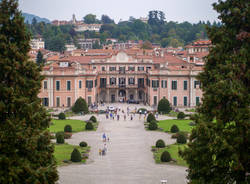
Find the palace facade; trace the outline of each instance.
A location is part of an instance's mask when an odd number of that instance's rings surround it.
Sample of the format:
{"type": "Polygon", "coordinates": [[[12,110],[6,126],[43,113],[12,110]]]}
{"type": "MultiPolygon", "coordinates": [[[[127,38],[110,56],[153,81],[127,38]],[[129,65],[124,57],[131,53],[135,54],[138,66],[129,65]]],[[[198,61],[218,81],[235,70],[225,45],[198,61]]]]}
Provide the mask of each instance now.
{"type": "Polygon", "coordinates": [[[128,100],[134,100],[151,105],[157,105],[159,100],[166,97],[172,105],[178,107],[193,107],[201,102],[202,94],[200,87],[200,82],[195,78],[202,70],[202,66],[184,60],[180,57],[166,52],[162,49],[146,50],[137,49],[117,50],[105,50],[97,49],[88,51],[80,50],[72,51],[71,55],[67,56],[63,56],[51,61],[51,64],[45,66],[42,73],[45,77],[42,83],[42,88],[38,96],[42,99],[43,105],[50,107],[71,107],[79,97],[84,98],[89,105],[95,102],[125,102],[128,100]]]}

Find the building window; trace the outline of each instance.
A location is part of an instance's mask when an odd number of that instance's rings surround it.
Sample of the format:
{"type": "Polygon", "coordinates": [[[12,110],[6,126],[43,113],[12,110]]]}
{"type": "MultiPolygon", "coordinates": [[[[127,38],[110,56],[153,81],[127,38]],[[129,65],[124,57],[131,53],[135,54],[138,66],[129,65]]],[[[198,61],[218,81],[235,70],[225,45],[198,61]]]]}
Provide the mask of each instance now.
{"type": "Polygon", "coordinates": [[[96,66],[93,66],[93,70],[97,69],[96,68],[96,66]]]}
{"type": "Polygon", "coordinates": [[[152,80],[152,88],[158,88],[159,86],[159,80],[152,80]]]}
{"type": "Polygon", "coordinates": [[[56,97],[56,106],[59,107],[60,107],[60,97],[56,97]]]}
{"type": "Polygon", "coordinates": [[[56,91],[59,91],[60,89],[60,81],[56,81],[56,91]]]}
{"type": "Polygon", "coordinates": [[[187,106],[187,96],[184,96],[183,103],[184,106],[187,106]]]}
{"type": "Polygon", "coordinates": [[[71,97],[67,97],[67,107],[71,107],[71,97]]]}
{"type": "Polygon", "coordinates": [[[128,71],[135,71],[135,67],[131,66],[129,66],[128,69],[128,71]]]}
{"type": "Polygon", "coordinates": [[[109,67],[109,71],[116,71],[116,67],[109,67]]]}
{"type": "Polygon", "coordinates": [[[125,67],[119,67],[119,73],[125,73],[125,67]]]}
{"type": "Polygon", "coordinates": [[[200,103],[200,97],[196,97],[196,105],[197,107],[200,103]]]}
{"type": "Polygon", "coordinates": [[[194,81],[194,88],[195,88],[200,88],[200,81],[194,81]],[[199,87],[197,87],[197,86],[198,86],[199,87]]]}
{"type": "Polygon", "coordinates": [[[135,83],[135,78],[129,78],[128,81],[129,86],[130,85],[134,85],[135,83]]]}
{"type": "Polygon", "coordinates": [[[70,91],[71,89],[71,81],[67,81],[67,91],[70,91]]]}
{"type": "Polygon", "coordinates": [[[167,88],[167,80],[163,80],[161,81],[162,87],[163,88],[167,88]]]}
{"type": "Polygon", "coordinates": [[[79,80],[79,89],[83,88],[82,87],[82,82],[83,81],[79,80]]]}
{"type": "Polygon", "coordinates": [[[138,71],[144,71],[144,67],[142,66],[138,66],[138,71]]]}
{"type": "Polygon", "coordinates": [[[106,78],[100,78],[100,86],[101,88],[105,88],[106,86],[106,78]]]}
{"type": "Polygon", "coordinates": [[[187,83],[186,79],[183,83],[184,87],[183,85],[185,91],[186,89],[187,91],[187,83]]]}
{"type": "Polygon", "coordinates": [[[97,87],[97,79],[95,79],[95,87],[97,87]]]}
{"type": "Polygon", "coordinates": [[[116,85],[116,78],[115,77],[111,77],[110,80],[110,85],[116,85]]]}
{"type": "Polygon", "coordinates": [[[46,91],[47,87],[47,81],[44,81],[44,88],[46,91]]]}
{"type": "Polygon", "coordinates": [[[103,65],[102,70],[103,71],[105,71],[105,67],[103,65]]]}
{"type": "Polygon", "coordinates": [[[140,88],[144,88],[144,78],[138,78],[138,87],[140,88]]]}
{"type": "Polygon", "coordinates": [[[175,95],[173,98],[173,105],[176,106],[177,106],[177,97],[175,95]]]}
{"type": "Polygon", "coordinates": [[[177,81],[172,81],[172,90],[177,90],[177,81]]]}
{"type": "Polygon", "coordinates": [[[86,80],[86,88],[90,89],[93,88],[93,80],[86,80]]]}
{"type": "Polygon", "coordinates": [[[42,98],[42,102],[43,106],[49,106],[49,98],[42,98]]]}

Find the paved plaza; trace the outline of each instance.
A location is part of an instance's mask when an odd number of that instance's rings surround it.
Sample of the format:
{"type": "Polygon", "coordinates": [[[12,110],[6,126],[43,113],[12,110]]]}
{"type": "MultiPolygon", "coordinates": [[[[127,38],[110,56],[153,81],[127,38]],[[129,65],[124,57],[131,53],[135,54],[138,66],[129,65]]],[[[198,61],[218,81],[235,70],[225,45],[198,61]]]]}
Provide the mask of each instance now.
{"type": "MultiPolygon", "coordinates": [[[[139,116],[137,113],[132,122],[130,119],[125,121],[122,115],[119,121],[115,120],[106,119],[105,115],[100,115],[96,116],[99,122],[99,126],[96,132],[82,132],[74,134],[71,139],[66,140],[69,144],[78,145],[82,141],[86,141],[91,147],[90,157],[87,162],[87,164],[73,164],[66,166],[58,167],[60,177],[59,182],[61,184],[121,184],[160,184],[162,179],[167,179],[169,184],[182,184],[186,183],[185,177],[187,168],[183,167],[166,164],[155,164],[151,150],[151,146],[159,139],[163,139],[166,144],[173,144],[175,141],[169,134],[161,132],[151,131],[146,131],[144,128],[144,119],[139,120],[139,116]],[[107,146],[107,154],[104,156],[100,156],[98,152],[99,148],[104,148],[104,143],[101,138],[104,132],[110,139],[110,142],[106,142],[107,146]]],[[[123,109],[127,112],[127,104],[111,104],[114,106],[123,109]]],[[[78,119],[85,120],[89,119],[90,115],[80,116],[71,117],[74,119],[78,119]]],[[[142,105],[129,105],[130,109],[138,108],[142,105]]],[[[167,119],[167,117],[159,116],[159,119],[167,119]]]]}

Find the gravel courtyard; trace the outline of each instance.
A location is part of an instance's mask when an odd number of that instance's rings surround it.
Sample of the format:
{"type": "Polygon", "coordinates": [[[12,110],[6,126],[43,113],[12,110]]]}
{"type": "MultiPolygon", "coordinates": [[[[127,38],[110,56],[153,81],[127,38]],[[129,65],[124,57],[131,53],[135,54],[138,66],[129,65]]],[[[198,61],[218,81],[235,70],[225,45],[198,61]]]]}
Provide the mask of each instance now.
{"type": "MultiPolygon", "coordinates": [[[[87,162],[87,164],[73,164],[66,166],[58,167],[60,177],[59,182],[61,184],[111,184],[160,184],[162,179],[167,179],[169,184],[182,184],[186,183],[185,177],[187,168],[183,167],[166,164],[155,164],[151,150],[151,146],[155,144],[156,140],[163,139],[167,145],[175,142],[168,134],[160,132],[145,131],[143,118],[139,119],[139,115],[136,114],[132,122],[129,118],[125,122],[122,114],[120,111],[121,116],[119,121],[115,120],[106,119],[105,115],[96,116],[99,122],[99,126],[96,132],[82,132],[74,134],[71,139],[66,140],[69,144],[78,145],[82,141],[86,141],[91,147],[90,157],[87,162]],[[107,148],[107,154],[104,156],[100,156],[98,152],[99,148],[104,148],[104,143],[101,138],[104,132],[109,137],[110,141],[106,142],[107,148]]],[[[114,106],[123,109],[127,112],[127,104],[111,104],[114,106]]],[[[75,119],[87,120],[91,116],[88,115],[82,116],[72,117],[75,119]]],[[[129,105],[130,109],[142,107],[141,105],[129,105]]],[[[159,116],[159,119],[167,119],[167,117],[159,116]]]]}

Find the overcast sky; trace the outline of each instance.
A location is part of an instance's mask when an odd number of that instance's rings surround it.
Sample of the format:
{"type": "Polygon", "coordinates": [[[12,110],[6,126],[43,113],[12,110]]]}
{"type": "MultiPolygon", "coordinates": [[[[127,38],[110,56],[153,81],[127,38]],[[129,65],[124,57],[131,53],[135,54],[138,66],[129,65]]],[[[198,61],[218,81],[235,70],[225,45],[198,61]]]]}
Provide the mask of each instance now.
{"type": "Polygon", "coordinates": [[[105,14],[108,15],[117,22],[121,19],[124,20],[128,20],[129,16],[132,16],[136,18],[143,17],[147,17],[149,10],[159,10],[163,11],[166,15],[166,21],[174,21],[179,22],[188,21],[192,23],[196,23],[200,20],[205,21],[210,20],[212,23],[214,20],[218,21],[218,15],[212,7],[212,3],[217,2],[217,0],[19,0],[19,7],[22,11],[22,12],[34,14],[43,18],[47,18],[50,20],[69,20],[72,18],[72,14],[75,14],[77,19],[78,20],[82,19],[85,15],[91,13],[96,15],[100,19],[101,15],[105,14]]]}

